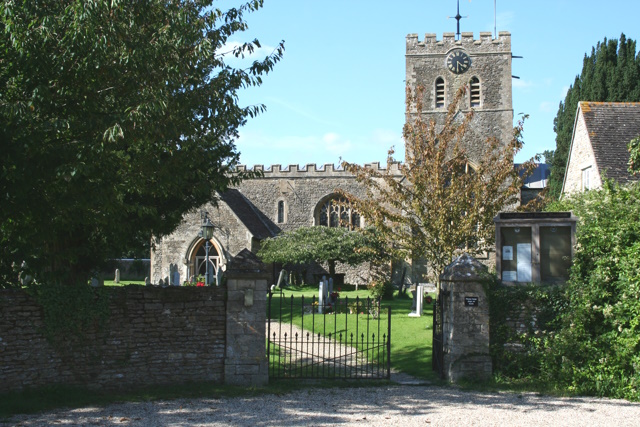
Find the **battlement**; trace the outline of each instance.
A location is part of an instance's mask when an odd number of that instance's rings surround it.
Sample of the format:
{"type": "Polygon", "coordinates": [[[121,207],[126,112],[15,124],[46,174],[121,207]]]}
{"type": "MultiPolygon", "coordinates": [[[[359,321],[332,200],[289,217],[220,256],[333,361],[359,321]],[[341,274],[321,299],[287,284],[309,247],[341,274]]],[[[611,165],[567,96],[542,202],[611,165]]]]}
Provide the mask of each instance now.
{"type": "Polygon", "coordinates": [[[426,33],[423,41],[419,41],[418,34],[414,33],[406,35],[406,55],[422,55],[445,54],[452,49],[457,48],[463,48],[471,54],[476,53],[498,53],[511,52],[511,36],[509,32],[505,31],[500,31],[497,38],[493,38],[491,32],[479,32],[480,38],[475,40],[473,32],[462,32],[460,40],[456,40],[455,33],[443,33],[442,39],[438,41],[435,33],[426,33]]]}
{"type": "MultiPolygon", "coordinates": [[[[249,168],[245,165],[239,165],[235,168],[237,172],[254,171],[262,171],[264,178],[305,178],[316,177],[320,178],[354,176],[339,166],[337,167],[333,164],[325,164],[319,166],[315,164],[308,164],[301,167],[297,164],[287,166],[283,168],[281,164],[274,164],[265,170],[264,165],[254,165],[253,168],[249,168]]],[[[365,168],[374,170],[382,173],[388,170],[380,166],[380,162],[365,163],[365,168]]],[[[393,163],[389,171],[393,174],[400,174],[400,163],[393,163]]]]}

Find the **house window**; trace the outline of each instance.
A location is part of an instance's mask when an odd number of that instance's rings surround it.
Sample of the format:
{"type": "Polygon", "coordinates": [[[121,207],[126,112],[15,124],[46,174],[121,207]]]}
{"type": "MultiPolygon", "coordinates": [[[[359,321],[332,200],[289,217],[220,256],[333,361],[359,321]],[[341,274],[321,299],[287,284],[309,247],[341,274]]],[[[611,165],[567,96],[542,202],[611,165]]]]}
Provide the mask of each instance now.
{"type": "Polygon", "coordinates": [[[588,167],[583,169],[582,172],[582,190],[585,191],[590,190],[592,185],[591,180],[591,173],[592,167],[590,166],[588,167]]]}
{"type": "Polygon", "coordinates": [[[281,224],[285,222],[285,202],[281,200],[282,201],[278,201],[277,208],[277,223],[281,224]]]}
{"type": "Polygon", "coordinates": [[[435,82],[435,104],[436,108],[443,108],[445,105],[445,83],[443,77],[438,77],[435,82]]]}
{"type": "Polygon", "coordinates": [[[318,225],[332,227],[341,227],[348,228],[352,230],[361,227],[361,216],[356,210],[349,207],[347,200],[343,198],[332,198],[321,204],[318,214],[318,225]]]}
{"type": "Polygon", "coordinates": [[[471,78],[469,83],[470,87],[470,106],[475,107],[480,106],[480,80],[475,76],[471,78]]]}

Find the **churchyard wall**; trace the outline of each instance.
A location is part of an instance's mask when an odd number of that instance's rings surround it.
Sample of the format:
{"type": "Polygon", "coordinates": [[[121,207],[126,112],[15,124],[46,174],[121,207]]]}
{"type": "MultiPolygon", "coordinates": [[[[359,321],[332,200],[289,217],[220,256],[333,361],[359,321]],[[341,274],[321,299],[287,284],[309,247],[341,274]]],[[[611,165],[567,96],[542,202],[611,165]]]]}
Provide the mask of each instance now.
{"type": "MultiPolygon", "coordinates": [[[[196,382],[225,382],[225,366],[234,365],[233,382],[260,377],[258,383],[266,381],[266,372],[260,371],[261,361],[259,355],[264,355],[264,335],[254,338],[254,342],[243,342],[243,346],[254,346],[253,359],[235,365],[225,349],[229,312],[235,317],[242,316],[247,328],[253,326],[264,331],[264,297],[266,285],[265,281],[255,293],[255,304],[246,308],[243,300],[227,300],[227,287],[190,288],[143,286],[103,288],[109,299],[109,315],[102,329],[95,325],[87,329],[81,338],[59,341],[49,341],[43,333],[45,319],[42,307],[31,297],[21,290],[0,290],[0,393],[55,384],[60,384],[100,389],[119,389],[151,385],[196,382]],[[250,374],[245,378],[243,369],[250,374]]],[[[245,283],[245,289],[252,283],[245,283]]]]}

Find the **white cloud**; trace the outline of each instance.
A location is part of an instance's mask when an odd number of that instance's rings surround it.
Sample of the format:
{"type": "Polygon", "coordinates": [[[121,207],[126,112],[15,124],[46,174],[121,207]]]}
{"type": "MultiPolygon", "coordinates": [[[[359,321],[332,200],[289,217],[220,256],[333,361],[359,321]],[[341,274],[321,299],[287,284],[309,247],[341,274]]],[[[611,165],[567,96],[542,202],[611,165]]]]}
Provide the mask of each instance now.
{"type": "Polygon", "coordinates": [[[522,89],[528,89],[533,87],[534,83],[533,82],[529,80],[518,79],[514,79],[513,78],[512,83],[513,88],[522,89]]]}

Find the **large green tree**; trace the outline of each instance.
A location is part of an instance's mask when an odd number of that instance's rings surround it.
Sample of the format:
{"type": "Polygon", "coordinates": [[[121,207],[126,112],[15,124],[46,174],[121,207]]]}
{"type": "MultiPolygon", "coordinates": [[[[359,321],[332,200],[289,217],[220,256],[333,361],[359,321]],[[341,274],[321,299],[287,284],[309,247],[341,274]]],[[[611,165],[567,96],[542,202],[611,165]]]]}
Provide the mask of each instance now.
{"type": "Polygon", "coordinates": [[[211,199],[213,191],[221,191],[245,176],[230,173],[240,156],[233,142],[247,118],[260,112],[264,106],[239,107],[237,93],[241,88],[260,84],[262,76],[269,72],[284,52],[282,43],[270,55],[241,69],[231,66],[228,59],[247,55],[260,45],[257,39],[232,49],[227,42],[231,36],[248,28],[244,16],[262,7],[262,0],[254,0],[225,12],[212,7],[213,0],[53,0],[31,1],[5,0],[0,8],[0,287],[17,279],[16,267],[24,262],[43,281],[85,283],[91,270],[106,257],[122,254],[142,239],[172,232],[184,213],[211,199]]]}
{"type": "Polygon", "coordinates": [[[558,198],[561,192],[572,135],[578,101],[636,102],[640,100],[640,55],[636,57],[636,42],[621,35],[619,41],[615,39],[607,40],[598,43],[592,50],[590,55],[585,54],[581,74],[577,76],[568,91],[564,101],[560,103],[559,109],[554,122],[554,130],[556,134],[556,147],[551,166],[551,173],[549,183],[549,193],[551,197],[558,198]]]}
{"type": "Polygon", "coordinates": [[[324,262],[328,264],[330,277],[335,278],[335,269],[338,262],[354,265],[371,260],[378,255],[378,246],[375,233],[364,230],[351,231],[347,228],[339,227],[311,226],[299,228],[293,231],[283,233],[274,238],[265,239],[261,244],[261,248],[257,254],[263,262],[272,263],[287,263],[298,264],[314,262],[324,262]]]}

